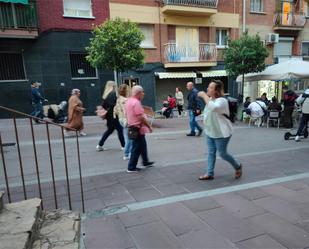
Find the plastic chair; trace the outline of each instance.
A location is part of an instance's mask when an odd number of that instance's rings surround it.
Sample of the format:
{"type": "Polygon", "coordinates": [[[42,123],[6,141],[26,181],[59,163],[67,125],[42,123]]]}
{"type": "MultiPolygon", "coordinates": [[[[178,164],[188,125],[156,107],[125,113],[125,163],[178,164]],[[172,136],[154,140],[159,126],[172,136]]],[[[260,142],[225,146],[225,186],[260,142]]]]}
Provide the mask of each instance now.
{"type": "Polygon", "coordinates": [[[279,130],[280,122],[280,113],[281,112],[272,110],[270,111],[269,112],[267,119],[267,128],[269,128],[269,121],[276,121],[277,123],[277,127],[279,130]]]}
{"type": "Polygon", "coordinates": [[[256,116],[250,115],[249,123],[248,125],[250,128],[251,124],[252,123],[256,123],[257,121],[257,125],[259,128],[262,124],[263,123],[262,118],[261,116],[256,116]]]}

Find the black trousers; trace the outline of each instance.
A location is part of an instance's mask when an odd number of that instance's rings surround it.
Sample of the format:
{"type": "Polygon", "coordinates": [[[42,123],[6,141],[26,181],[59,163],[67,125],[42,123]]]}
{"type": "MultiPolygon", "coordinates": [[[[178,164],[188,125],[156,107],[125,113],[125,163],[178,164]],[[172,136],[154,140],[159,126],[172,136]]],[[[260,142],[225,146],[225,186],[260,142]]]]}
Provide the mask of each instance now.
{"type": "Polygon", "coordinates": [[[122,148],[123,147],[125,146],[125,142],[123,134],[123,128],[120,124],[118,119],[110,118],[111,119],[107,119],[107,129],[102,136],[102,137],[99,142],[99,145],[102,146],[103,146],[107,138],[112,134],[115,129],[117,130],[118,137],[122,148]]]}
{"type": "Polygon", "coordinates": [[[181,113],[183,110],[183,105],[177,105],[177,107],[179,115],[181,115],[181,113]]]}
{"type": "Polygon", "coordinates": [[[302,114],[301,120],[299,126],[298,130],[296,135],[299,136],[301,135],[305,127],[307,127],[307,124],[309,120],[309,114],[302,114]]]}

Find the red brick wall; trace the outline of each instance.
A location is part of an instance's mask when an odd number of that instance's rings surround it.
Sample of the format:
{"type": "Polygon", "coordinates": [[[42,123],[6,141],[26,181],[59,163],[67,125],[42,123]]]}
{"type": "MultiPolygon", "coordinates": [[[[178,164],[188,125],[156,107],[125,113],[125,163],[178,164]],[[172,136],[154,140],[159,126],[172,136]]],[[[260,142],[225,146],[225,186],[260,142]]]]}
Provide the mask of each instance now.
{"type": "Polygon", "coordinates": [[[109,16],[109,5],[108,1],[98,0],[92,0],[92,9],[93,15],[96,19],[74,18],[63,17],[63,0],[46,0],[42,1],[37,1],[38,7],[39,23],[41,32],[52,29],[83,30],[87,31],[92,30],[92,26],[93,24],[97,25],[103,23],[109,16]]]}
{"type": "Polygon", "coordinates": [[[218,3],[218,12],[223,12],[234,13],[234,7],[236,7],[236,0],[235,1],[235,6],[234,4],[234,0],[219,0],[218,3]]]}

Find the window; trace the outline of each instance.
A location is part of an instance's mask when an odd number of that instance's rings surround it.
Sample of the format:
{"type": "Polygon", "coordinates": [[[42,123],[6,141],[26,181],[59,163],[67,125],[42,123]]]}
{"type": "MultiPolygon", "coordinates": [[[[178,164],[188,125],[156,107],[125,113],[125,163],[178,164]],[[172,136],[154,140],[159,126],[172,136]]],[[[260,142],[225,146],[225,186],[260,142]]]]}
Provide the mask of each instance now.
{"type": "Polygon", "coordinates": [[[91,0],[63,0],[64,10],[64,16],[75,17],[93,17],[92,14],[92,7],[91,0]]]}
{"type": "Polygon", "coordinates": [[[302,56],[309,56],[309,42],[302,42],[302,56]]]}
{"type": "Polygon", "coordinates": [[[305,16],[308,17],[309,17],[309,1],[306,1],[305,4],[305,16]]]}
{"type": "Polygon", "coordinates": [[[0,53],[0,81],[19,80],[24,80],[26,79],[22,54],[20,53],[0,53]]]}
{"type": "Polygon", "coordinates": [[[217,30],[216,31],[216,41],[217,47],[220,47],[225,48],[228,44],[228,30],[223,29],[219,29],[217,30]]]}
{"type": "Polygon", "coordinates": [[[141,47],[146,48],[153,48],[154,46],[154,32],[153,25],[139,25],[140,29],[144,35],[145,37],[145,38],[141,43],[141,47]]]}
{"type": "Polygon", "coordinates": [[[251,0],[250,9],[251,12],[263,12],[263,0],[251,0]]]}
{"type": "Polygon", "coordinates": [[[98,78],[97,74],[97,70],[90,65],[88,61],[85,59],[86,53],[70,53],[71,74],[73,80],[74,79],[78,79],[93,78],[98,78]]]}

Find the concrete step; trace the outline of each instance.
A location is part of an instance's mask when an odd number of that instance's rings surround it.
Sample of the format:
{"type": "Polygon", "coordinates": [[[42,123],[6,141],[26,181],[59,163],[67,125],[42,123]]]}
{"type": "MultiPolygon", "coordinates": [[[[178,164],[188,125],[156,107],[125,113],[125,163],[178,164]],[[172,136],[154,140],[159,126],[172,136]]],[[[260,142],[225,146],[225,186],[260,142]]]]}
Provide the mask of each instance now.
{"type": "Polygon", "coordinates": [[[41,228],[38,234],[37,240],[33,244],[33,249],[67,249],[79,249],[80,231],[80,215],[74,212],[65,210],[57,210],[52,212],[45,212],[44,219],[41,225],[41,228]]]}
{"type": "Polygon", "coordinates": [[[2,212],[0,215],[0,249],[31,249],[41,222],[40,220],[42,216],[41,207],[41,200],[37,198],[32,199],[14,203],[4,205],[2,212]]]}
{"type": "Polygon", "coordinates": [[[4,192],[0,191],[0,214],[2,212],[3,206],[3,200],[4,192]]]}

